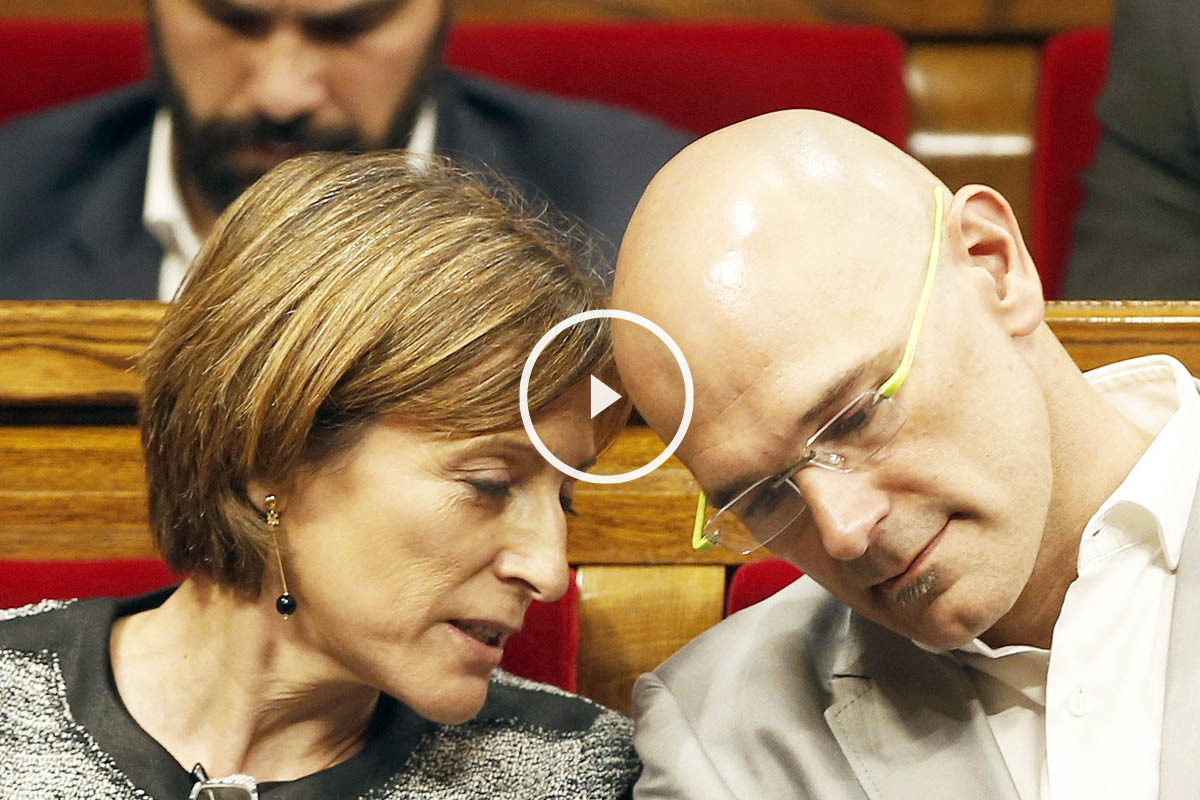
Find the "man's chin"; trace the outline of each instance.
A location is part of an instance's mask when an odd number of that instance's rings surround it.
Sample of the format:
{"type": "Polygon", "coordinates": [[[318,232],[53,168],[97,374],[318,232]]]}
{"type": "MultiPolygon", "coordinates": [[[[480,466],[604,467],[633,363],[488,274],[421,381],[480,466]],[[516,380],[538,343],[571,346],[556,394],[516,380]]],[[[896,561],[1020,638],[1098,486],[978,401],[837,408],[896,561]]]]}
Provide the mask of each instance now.
{"type": "Polygon", "coordinates": [[[258,145],[245,148],[238,152],[233,163],[236,172],[245,175],[255,174],[261,176],[271,169],[288,160],[311,151],[292,144],[275,144],[273,145],[258,145]]]}
{"type": "Polygon", "coordinates": [[[193,171],[194,180],[205,200],[216,213],[220,213],[248,188],[272,169],[290,159],[316,151],[291,145],[257,146],[241,148],[235,152],[221,158],[219,162],[201,166],[193,171]]]}

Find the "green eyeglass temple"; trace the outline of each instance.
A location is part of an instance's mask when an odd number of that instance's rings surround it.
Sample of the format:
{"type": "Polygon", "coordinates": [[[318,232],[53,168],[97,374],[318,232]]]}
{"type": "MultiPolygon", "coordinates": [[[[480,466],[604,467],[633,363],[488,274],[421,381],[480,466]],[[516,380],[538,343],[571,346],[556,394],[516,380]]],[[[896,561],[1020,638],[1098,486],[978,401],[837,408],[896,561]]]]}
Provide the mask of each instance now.
{"type": "MultiPolygon", "coordinates": [[[[922,329],[933,287],[937,266],[940,260],[941,230],[944,204],[943,193],[936,185],[933,189],[935,209],[932,239],[923,286],[914,318],[908,336],[900,365],[895,371],[880,387],[877,393],[879,397],[890,398],[899,390],[906,380],[912,365],[918,340],[922,329]]],[[[701,490],[698,498],[692,533],[692,546],[694,550],[701,551],[709,549],[714,544],[703,536],[707,506],[706,494],[701,490]]]]}

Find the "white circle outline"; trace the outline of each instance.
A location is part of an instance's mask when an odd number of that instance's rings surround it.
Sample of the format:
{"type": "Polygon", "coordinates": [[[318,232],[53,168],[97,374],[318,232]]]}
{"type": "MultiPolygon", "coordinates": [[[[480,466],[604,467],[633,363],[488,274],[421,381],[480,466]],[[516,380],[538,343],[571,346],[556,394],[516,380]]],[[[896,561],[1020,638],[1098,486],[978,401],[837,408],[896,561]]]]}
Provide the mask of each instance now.
{"type": "Polygon", "coordinates": [[[663,464],[675,451],[686,434],[693,413],[694,397],[692,375],[681,350],[675,342],[660,326],[648,319],[632,312],[614,309],[599,309],[575,314],[558,323],[539,339],[527,358],[521,376],[519,391],[519,407],[523,426],[536,450],[550,463],[563,473],[581,481],[598,484],[616,484],[631,481],[645,476],[663,464]],[[662,341],[674,357],[681,371],[684,383],[685,399],[683,416],[673,439],[659,455],[643,466],[627,472],[608,475],[587,473],[564,463],[547,448],[535,431],[528,406],[528,387],[534,364],[545,348],[556,336],[569,327],[590,320],[600,318],[620,319],[643,327],[662,341]]]}

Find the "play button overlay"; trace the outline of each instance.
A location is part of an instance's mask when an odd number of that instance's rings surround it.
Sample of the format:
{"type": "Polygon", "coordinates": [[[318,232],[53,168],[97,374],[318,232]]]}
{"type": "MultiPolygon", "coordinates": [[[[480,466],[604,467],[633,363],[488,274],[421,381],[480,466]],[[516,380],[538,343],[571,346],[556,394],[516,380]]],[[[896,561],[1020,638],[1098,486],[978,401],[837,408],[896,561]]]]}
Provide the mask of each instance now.
{"type": "MultiPolygon", "coordinates": [[[[558,323],[539,339],[527,358],[521,376],[519,392],[519,405],[522,422],[530,441],[541,455],[559,471],[581,481],[598,484],[616,484],[631,481],[643,477],[659,467],[673,454],[685,436],[692,417],[694,401],[694,391],[691,373],[681,350],[671,337],[657,324],[646,318],[628,311],[609,309],[601,309],[576,314],[558,323]],[[539,437],[533,424],[528,402],[529,383],[537,359],[557,336],[574,325],[600,318],[621,320],[640,326],[658,338],[672,354],[682,375],[684,392],[684,406],[681,421],[674,436],[662,452],[648,463],[636,469],[616,474],[591,474],[570,466],[554,455],[539,437]]],[[[589,376],[591,419],[622,398],[618,393],[593,376],[589,376]]]]}
{"type": "Polygon", "coordinates": [[[590,418],[593,419],[614,403],[621,399],[621,395],[609,387],[594,376],[590,376],[590,418]]]}

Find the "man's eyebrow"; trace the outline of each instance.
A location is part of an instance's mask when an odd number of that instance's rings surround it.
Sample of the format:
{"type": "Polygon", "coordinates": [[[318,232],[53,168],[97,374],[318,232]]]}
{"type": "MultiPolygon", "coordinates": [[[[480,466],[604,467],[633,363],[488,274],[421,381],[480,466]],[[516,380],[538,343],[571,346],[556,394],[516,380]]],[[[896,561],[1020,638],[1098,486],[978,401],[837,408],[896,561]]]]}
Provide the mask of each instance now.
{"type": "MultiPolygon", "coordinates": [[[[901,350],[897,348],[888,348],[845,370],[821,393],[816,402],[801,415],[794,429],[798,437],[801,432],[810,431],[826,422],[846,404],[851,394],[860,389],[864,377],[880,371],[882,367],[894,361],[898,364],[901,357],[901,350]]],[[[747,473],[736,477],[711,494],[712,505],[716,508],[722,508],[757,481],[770,476],[759,473],[747,473]]]]}
{"type": "Polygon", "coordinates": [[[249,25],[259,25],[268,22],[271,15],[267,11],[243,5],[232,0],[198,0],[199,4],[209,16],[218,21],[236,27],[243,27],[249,25]]]}
{"type": "MultiPolygon", "coordinates": [[[[851,394],[856,394],[862,385],[864,377],[881,371],[885,366],[894,362],[898,367],[902,354],[901,348],[890,348],[880,352],[845,370],[823,391],[817,400],[800,418],[797,424],[799,431],[815,430],[817,426],[825,423],[849,401],[851,394]]],[[[880,383],[888,377],[881,376],[880,383]]]]}
{"type": "Polygon", "coordinates": [[[301,19],[304,26],[319,33],[329,29],[344,29],[350,32],[362,32],[371,29],[382,22],[401,6],[406,4],[410,0],[365,0],[343,8],[328,12],[307,14],[302,15],[301,19]]]}

